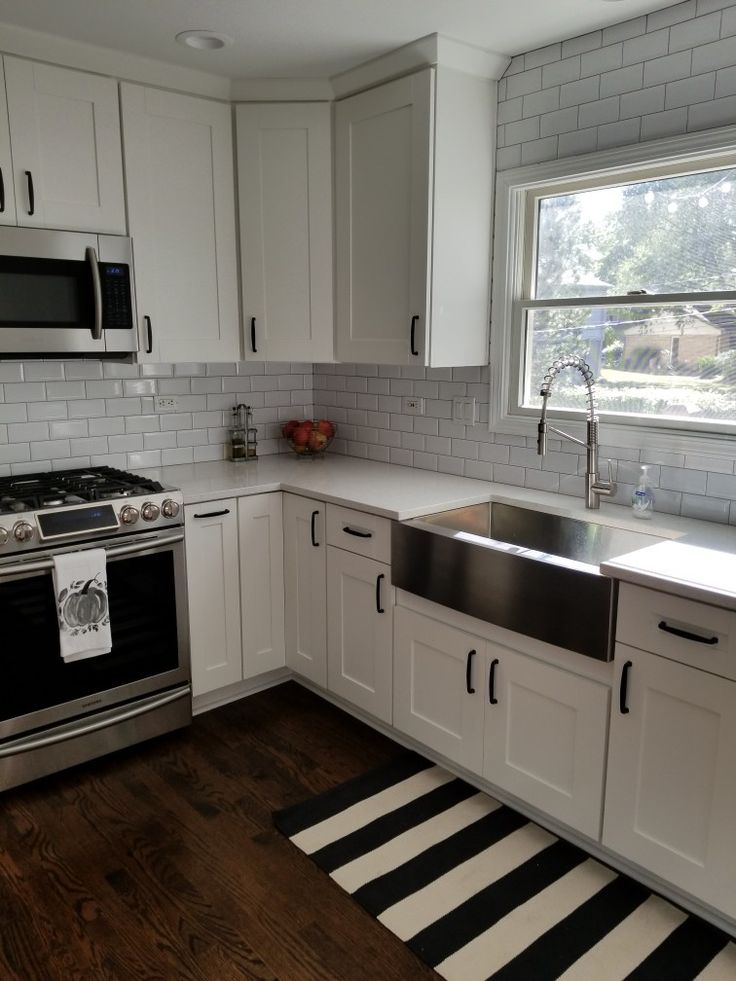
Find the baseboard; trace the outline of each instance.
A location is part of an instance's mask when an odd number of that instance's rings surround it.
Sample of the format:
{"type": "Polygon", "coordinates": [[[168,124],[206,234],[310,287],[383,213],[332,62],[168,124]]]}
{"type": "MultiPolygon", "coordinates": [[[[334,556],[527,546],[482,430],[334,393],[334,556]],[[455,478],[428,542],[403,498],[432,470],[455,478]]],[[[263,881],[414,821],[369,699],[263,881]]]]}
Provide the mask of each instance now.
{"type": "Polygon", "coordinates": [[[293,672],[286,668],[279,668],[254,678],[243,681],[194,697],[193,702],[193,715],[198,715],[256,693],[276,686],[294,677],[293,672]]]}

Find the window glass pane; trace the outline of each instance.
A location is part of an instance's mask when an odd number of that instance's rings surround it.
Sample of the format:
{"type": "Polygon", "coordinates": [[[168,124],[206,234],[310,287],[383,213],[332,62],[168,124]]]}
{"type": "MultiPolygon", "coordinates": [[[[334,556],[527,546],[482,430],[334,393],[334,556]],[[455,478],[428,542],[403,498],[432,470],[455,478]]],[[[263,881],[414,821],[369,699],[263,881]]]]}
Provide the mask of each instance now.
{"type": "Polygon", "coordinates": [[[539,199],[535,297],[543,298],[622,295],[638,289],[651,293],[722,291],[736,289],[736,169],[721,169],[708,172],[649,180],[539,199]]]}
{"type": "MultiPolygon", "coordinates": [[[[524,407],[540,408],[539,389],[553,359],[568,354],[581,356],[590,364],[596,379],[600,411],[669,418],[713,420],[736,422],[736,310],[730,304],[655,308],[571,308],[527,311],[523,398],[524,407]]],[[[565,369],[555,382],[549,408],[585,409],[586,403],[580,376],[572,369],[565,369]]]]}

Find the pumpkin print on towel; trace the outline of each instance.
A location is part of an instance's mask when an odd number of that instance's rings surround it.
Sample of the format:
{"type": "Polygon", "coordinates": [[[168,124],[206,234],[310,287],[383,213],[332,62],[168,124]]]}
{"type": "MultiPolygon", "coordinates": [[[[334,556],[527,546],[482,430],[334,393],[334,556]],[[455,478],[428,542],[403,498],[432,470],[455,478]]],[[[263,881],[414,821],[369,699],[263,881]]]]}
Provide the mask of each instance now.
{"type": "Polygon", "coordinates": [[[96,632],[103,626],[109,623],[108,599],[105,580],[99,575],[93,579],[73,581],[69,586],[61,591],[58,597],[58,612],[61,629],[69,632],[71,636],[76,636],[96,632]]]}

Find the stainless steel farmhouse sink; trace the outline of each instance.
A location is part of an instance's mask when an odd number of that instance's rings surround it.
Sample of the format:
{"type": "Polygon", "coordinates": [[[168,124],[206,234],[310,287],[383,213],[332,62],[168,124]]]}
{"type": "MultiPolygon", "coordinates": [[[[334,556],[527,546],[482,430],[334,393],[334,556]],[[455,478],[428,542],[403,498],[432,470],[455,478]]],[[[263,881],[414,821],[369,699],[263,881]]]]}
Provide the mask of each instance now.
{"type": "Polygon", "coordinates": [[[601,561],[656,543],[660,537],[499,502],[489,502],[392,524],[392,578],[395,586],[483,620],[606,662],[613,657],[613,632],[617,594],[615,582],[599,573],[601,561]]]}

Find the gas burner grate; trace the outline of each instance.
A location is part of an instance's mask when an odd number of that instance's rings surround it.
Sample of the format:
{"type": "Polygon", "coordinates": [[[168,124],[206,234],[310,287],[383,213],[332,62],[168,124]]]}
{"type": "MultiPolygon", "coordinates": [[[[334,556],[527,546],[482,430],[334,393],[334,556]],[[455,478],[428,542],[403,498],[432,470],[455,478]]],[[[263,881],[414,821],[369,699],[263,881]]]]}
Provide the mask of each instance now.
{"type": "Polygon", "coordinates": [[[0,514],[34,510],[161,492],[164,488],[158,482],[127,472],[108,467],[100,466],[48,473],[28,474],[0,478],[0,514]]]}

